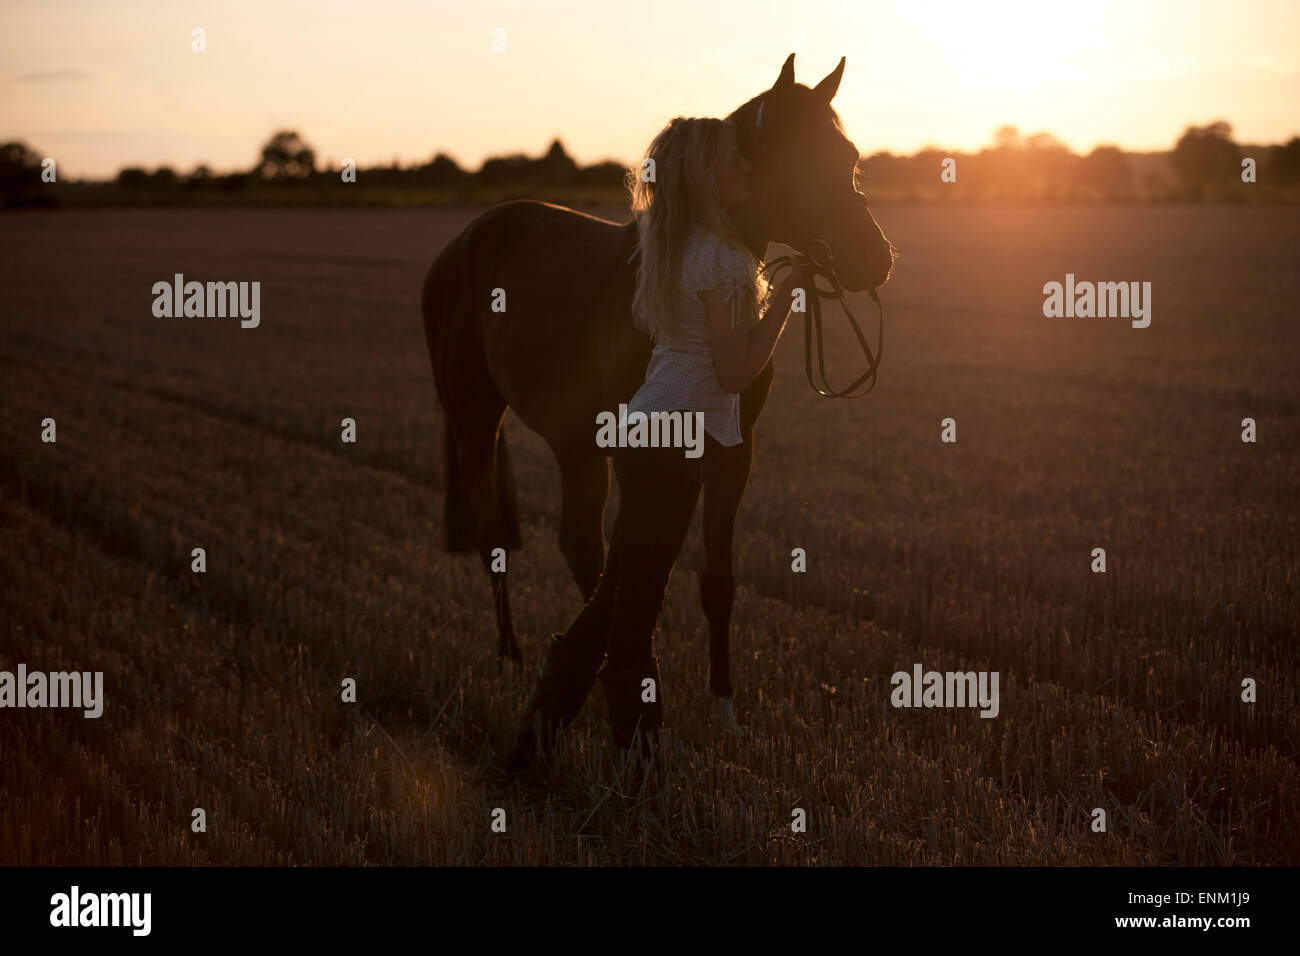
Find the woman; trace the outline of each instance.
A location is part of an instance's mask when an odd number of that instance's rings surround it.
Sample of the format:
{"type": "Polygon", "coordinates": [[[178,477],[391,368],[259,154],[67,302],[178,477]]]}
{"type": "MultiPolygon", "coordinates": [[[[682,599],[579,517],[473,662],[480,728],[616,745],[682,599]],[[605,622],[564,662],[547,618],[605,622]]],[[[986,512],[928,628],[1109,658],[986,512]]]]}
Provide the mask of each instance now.
{"type": "MultiPolygon", "coordinates": [[[[731,126],[720,119],[674,119],[652,142],[644,170],[628,174],[637,226],[640,260],[633,309],[636,324],[656,341],[644,384],[628,403],[628,411],[702,413],[705,432],[704,457],[715,448],[740,444],[739,395],[767,364],[787,321],[794,288],[810,286],[812,276],[803,268],[792,270],[776,288],[761,318],[759,263],[740,238],[729,212],[750,197],[749,167],[731,126]]],[[[652,750],[662,721],[662,692],[652,638],[671,571],[686,536],[701,486],[703,457],[687,457],[681,447],[619,447],[612,458],[620,489],[620,506],[605,567],[593,595],[565,634],[554,636],[519,723],[511,767],[528,766],[554,731],[571,723],[599,675],[616,746],[629,749],[638,736],[644,753],[652,750]]]]}

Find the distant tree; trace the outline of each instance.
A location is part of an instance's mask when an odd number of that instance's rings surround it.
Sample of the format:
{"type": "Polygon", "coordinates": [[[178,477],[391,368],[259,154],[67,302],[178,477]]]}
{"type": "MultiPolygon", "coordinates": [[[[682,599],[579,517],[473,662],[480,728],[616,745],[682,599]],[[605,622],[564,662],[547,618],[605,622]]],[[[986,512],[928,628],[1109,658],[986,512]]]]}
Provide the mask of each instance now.
{"type": "Polygon", "coordinates": [[[1273,147],[1270,154],[1268,170],[1269,176],[1277,186],[1285,188],[1300,185],[1300,137],[1295,137],[1283,145],[1273,147]]]}
{"type": "Polygon", "coordinates": [[[868,182],[874,189],[889,185],[902,189],[904,197],[915,198],[927,196],[951,195],[954,188],[965,188],[971,169],[950,150],[944,150],[927,144],[910,157],[899,157],[888,166],[871,165],[868,182]],[[943,185],[940,180],[944,160],[950,158],[957,160],[957,183],[943,185]],[[935,192],[940,186],[943,191],[935,192]]]}
{"type": "Polygon", "coordinates": [[[446,154],[439,152],[430,162],[419,168],[418,172],[423,179],[438,185],[454,183],[462,180],[470,174],[458,165],[455,160],[446,154]]]}
{"type": "Polygon", "coordinates": [[[12,141],[0,146],[0,204],[9,207],[44,204],[42,200],[48,200],[53,197],[42,197],[40,173],[42,157],[22,142],[12,141]]]}
{"type": "Polygon", "coordinates": [[[854,168],[853,179],[854,186],[857,191],[866,194],[869,185],[883,180],[887,182],[891,178],[889,173],[895,170],[897,159],[888,151],[879,151],[871,155],[860,157],[854,168]]]}
{"type": "Polygon", "coordinates": [[[152,186],[164,188],[172,188],[179,184],[179,178],[173,169],[166,166],[156,168],[151,177],[152,186]]]}
{"type": "Polygon", "coordinates": [[[1199,195],[1208,187],[1214,190],[1225,189],[1240,181],[1240,150],[1231,138],[1231,125],[1222,121],[1218,121],[1203,127],[1189,127],[1176,144],[1171,160],[1178,177],[1189,190],[1199,195]]]}
{"type": "Polygon", "coordinates": [[[4,173],[9,174],[16,170],[26,170],[39,169],[41,161],[40,155],[23,143],[18,141],[11,141],[0,146],[0,168],[4,173]]]}
{"type": "Polygon", "coordinates": [[[572,185],[579,181],[578,168],[574,160],[567,154],[559,140],[555,140],[543,156],[535,159],[519,153],[488,158],[477,173],[477,180],[483,185],[516,187],[557,186],[572,185]]]}
{"type": "Polygon", "coordinates": [[[878,198],[880,194],[886,193],[895,198],[913,185],[918,175],[913,171],[911,158],[904,156],[896,156],[887,151],[880,151],[869,156],[860,157],[854,169],[853,181],[855,189],[872,199],[878,198]]]}
{"type": "Polygon", "coordinates": [[[413,170],[414,181],[422,185],[445,189],[466,189],[471,185],[474,178],[470,172],[461,168],[456,161],[446,154],[440,152],[433,159],[413,170]]]}
{"type": "Polygon", "coordinates": [[[140,167],[124,167],[119,172],[116,178],[117,185],[130,190],[143,190],[149,186],[150,174],[144,169],[140,167]]]}
{"type": "Polygon", "coordinates": [[[1097,147],[1081,161],[1080,174],[1083,184],[1109,197],[1126,194],[1132,186],[1132,170],[1124,154],[1117,146],[1105,145],[1097,147]]]}
{"type": "Polygon", "coordinates": [[[996,129],[993,135],[993,148],[1000,150],[1023,148],[1023,140],[1016,126],[1012,125],[1005,125],[996,129]]]}
{"type": "MultiPolygon", "coordinates": [[[[964,165],[967,173],[966,182],[979,184],[981,194],[988,199],[1020,199],[1037,190],[1044,174],[1038,151],[1031,155],[1027,148],[1027,142],[1014,125],[1004,125],[993,132],[993,146],[983,150],[967,164],[959,164],[959,169],[964,165]]],[[[963,178],[959,171],[958,182],[963,178]]]]}
{"type": "Polygon", "coordinates": [[[577,164],[567,153],[559,139],[555,139],[552,143],[547,152],[538,163],[537,170],[538,177],[541,182],[551,185],[563,185],[573,182],[577,177],[577,164]]]}
{"type": "Polygon", "coordinates": [[[478,181],[485,185],[494,186],[530,183],[535,162],[524,154],[512,154],[507,156],[493,157],[485,160],[477,174],[478,181]]]}
{"type": "Polygon", "coordinates": [[[1163,177],[1155,171],[1149,171],[1143,176],[1142,183],[1146,198],[1160,200],[1177,198],[1176,189],[1167,177],[1163,177]]]}
{"type": "Polygon", "coordinates": [[[611,160],[581,168],[577,173],[578,179],[583,185],[616,189],[624,186],[628,168],[624,164],[611,160]]]}
{"type": "Polygon", "coordinates": [[[245,173],[234,173],[222,176],[216,178],[216,185],[219,190],[226,193],[235,193],[244,190],[251,178],[253,174],[245,173]]]}
{"type": "Polygon", "coordinates": [[[206,188],[212,182],[212,172],[209,167],[204,164],[198,164],[184,179],[183,188],[189,191],[198,191],[206,188]]]}
{"type": "Polygon", "coordinates": [[[1069,152],[1068,147],[1052,134],[1044,131],[1032,135],[1023,140],[1024,147],[1031,150],[1047,152],[1069,152]]]}
{"type": "Polygon", "coordinates": [[[296,131],[283,130],[275,133],[262,149],[260,162],[255,170],[263,179],[282,180],[301,180],[311,175],[315,170],[315,152],[296,131]]]}
{"type": "Polygon", "coordinates": [[[1023,139],[1025,168],[1018,174],[1028,197],[1036,199],[1061,200],[1073,194],[1076,190],[1079,178],[1078,166],[1081,161],[1065,144],[1048,132],[1038,132],[1023,139]]]}

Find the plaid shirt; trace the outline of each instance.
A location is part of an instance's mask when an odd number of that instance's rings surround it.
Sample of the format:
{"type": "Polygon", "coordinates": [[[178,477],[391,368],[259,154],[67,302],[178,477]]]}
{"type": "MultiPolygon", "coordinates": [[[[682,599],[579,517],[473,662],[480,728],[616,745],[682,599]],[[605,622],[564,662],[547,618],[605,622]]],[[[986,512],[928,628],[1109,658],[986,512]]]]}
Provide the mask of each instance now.
{"type": "Polygon", "coordinates": [[[724,391],[717,375],[712,352],[710,323],[705,305],[696,293],[706,290],[722,290],[732,305],[732,328],[740,321],[736,311],[740,298],[740,284],[752,279],[744,255],[728,246],[718,235],[697,225],[692,227],[684,245],[678,296],[678,322],[672,334],[655,343],[644,383],[627,404],[628,412],[680,411],[703,412],[705,431],[725,447],[743,443],[739,419],[739,394],[724,391]]]}

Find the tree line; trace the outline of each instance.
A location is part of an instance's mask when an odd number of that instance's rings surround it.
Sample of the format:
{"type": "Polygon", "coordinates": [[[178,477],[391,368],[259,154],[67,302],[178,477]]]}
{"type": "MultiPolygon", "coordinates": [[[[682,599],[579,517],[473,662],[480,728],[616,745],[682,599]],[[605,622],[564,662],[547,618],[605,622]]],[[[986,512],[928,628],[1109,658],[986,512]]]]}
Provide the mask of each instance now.
{"type": "MultiPolygon", "coordinates": [[[[388,204],[477,203],[529,197],[561,202],[621,204],[626,201],[625,165],[612,160],[581,167],[556,139],[540,158],[519,153],[489,158],[472,172],[441,151],[424,164],[359,167],[346,174],[339,164],[320,165],[316,151],[295,131],[281,129],[268,138],[251,169],[217,173],[203,163],[183,175],[167,165],[151,169],[129,165],[107,181],[49,179],[48,163],[39,152],[16,140],[0,145],[0,201],[7,208],[71,205],[183,205],[384,203],[388,204]]],[[[1234,142],[1230,125],[1221,121],[1187,128],[1170,152],[1134,153],[1103,144],[1085,155],[1076,154],[1048,133],[1023,136],[1011,125],[995,131],[991,145],[971,154],[928,147],[906,157],[885,151],[861,158],[857,172],[858,186],[873,201],[935,202],[958,201],[1088,202],[1281,200],[1300,200],[1300,136],[1277,146],[1243,146],[1234,142]],[[1251,163],[1250,183],[1242,175],[1251,163]]]]}

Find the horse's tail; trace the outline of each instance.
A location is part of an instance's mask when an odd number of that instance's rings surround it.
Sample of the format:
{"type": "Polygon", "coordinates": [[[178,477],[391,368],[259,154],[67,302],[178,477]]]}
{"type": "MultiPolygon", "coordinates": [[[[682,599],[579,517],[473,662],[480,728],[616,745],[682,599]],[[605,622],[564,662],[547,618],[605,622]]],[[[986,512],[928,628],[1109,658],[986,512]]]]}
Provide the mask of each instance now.
{"type": "Polygon", "coordinates": [[[443,509],[443,547],[445,551],[456,553],[472,552],[478,550],[472,508],[459,467],[455,440],[440,397],[439,408],[443,413],[444,488],[443,509]]]}
{"type": "Polygon", "coordinates": [[[511,550],[518,550],[522,548],[522,532],[518,506],[517,490],[506,437],[506,424],[504,419],[497,434],[496,459],[498,472],[497,479],[498,496],[502,526],[505,530],[507,542],[506,547],[511,550]]]}
{"type": "MultiPolygon", "coordinates": [[[[478,416],[464,422],[454,423],[443,399],[442,388],[445,383],[438,381],[440,322],[471,320],[471,310],[457,309],[449,300],[454,298],[454,287],[460,271],[452,260],[457,242],[453,242],[434,262],[426,276],[422,291],[421,305],[426,335],[438,393],[437,403],[441,419],[444,463],[443,548],[448,552],[461,553],[478,551],[483,543],[478,541],[473,505],[460,463],[456,432],[457,426],[473,431],[486,426],[486,421],[478,416]]],[[[504,531],[504,545],[512,550],[521,547],[522,536],[517,501],[517,492],[506,440],[505,424],[502,420],[495,436],[497,519],[486,523],[504,531]]],[[[468,371],[465,363],[481,366],[482,374],[487,376],[486,357],[458,355],[455,360],[458,375],[468,371]]]]}

